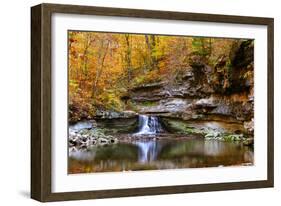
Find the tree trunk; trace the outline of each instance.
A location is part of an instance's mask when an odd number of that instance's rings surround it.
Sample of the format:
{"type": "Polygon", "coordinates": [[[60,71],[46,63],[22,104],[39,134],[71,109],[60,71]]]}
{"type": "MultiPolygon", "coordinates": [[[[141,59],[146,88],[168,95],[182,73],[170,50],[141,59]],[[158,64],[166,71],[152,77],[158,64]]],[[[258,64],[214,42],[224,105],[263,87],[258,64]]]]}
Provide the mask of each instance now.
{"type": "MultiPolygon", "coordinates": [[[[96,97],[98,90],[97,92],[97,87],[99,79],[101,76],[104,68],[104,64],[105,60],[108,50],[110,42],[108,41],[107,40],[107,44],[102,55],[100,52],[99,57],[99,64],[100,66],[97,70],[97,71],[94,82],[92,90],[92,98],[94,102],[96,97]]],[[[102,46],[103,48],[103,44],[102,42],[102,46]]]]}
{"type": "Polygon", "coordinates": [[[131,72],[132,73],[131,57],[131,51],[132,51],[131,47],[130,36],[129,34],[125,34],[126,48],[127,46],[125,57],[126,63],[127,75],[127,79],[128,83],[130,83],[132,76],[131,72]]]}
{"type": "Polygon", "coordinates": [[[156,39],[155,35],[145,35],[146,43],[148,48],[150,61],[149,60],[150,64],[150,69],[158,69],[158,61],[157,56],[155,52],[156,52],[156,39]]]}

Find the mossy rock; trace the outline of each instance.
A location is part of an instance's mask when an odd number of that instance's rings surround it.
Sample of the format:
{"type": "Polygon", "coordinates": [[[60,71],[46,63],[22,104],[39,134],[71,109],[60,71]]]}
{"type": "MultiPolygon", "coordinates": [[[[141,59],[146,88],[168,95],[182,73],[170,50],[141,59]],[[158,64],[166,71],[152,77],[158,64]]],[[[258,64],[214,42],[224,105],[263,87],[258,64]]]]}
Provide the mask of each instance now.
{"type": "Polygon", "coordinates": [[[223,136],[223,139],[226,141],[242,141],[244,138],[243,134],[231,134],[223,136]]]}
{"type": "Polygon", "coordinates": [[[227,134],[211,132],[205,135],[205,137],[206,140],[211,140],[213,139],[218,140],[231,142],[240,141],[244,141],[246,139],[243,134],[227,134]]]}
{"type": "Polygon", "coordinates": [[[195,134],[204,134],[204,131],[193,127],[188,124],[188,122],[184,121],[179,119],[165,118],[162,117],[160,120],[165,129],[169,132],[171,132],[181,134],[188,134],[186,135],[195,134]]]}
{"type": "Polygon", "coordinates": [[[105,131],[103,131],[107,134],[126,133],[132,133],[136,131],[138,127],[138,118],[136,117],[132,118],[127,118],[109,119],[101,119],[97,120],[98,127],[103,128],[105,128],[105,131]]]}
{"type": "Polygon", "coordinates": [[[243,145],[248,146],[253,146],[254,142],[254,138],[247,138],[243,140],[243,145]]]}

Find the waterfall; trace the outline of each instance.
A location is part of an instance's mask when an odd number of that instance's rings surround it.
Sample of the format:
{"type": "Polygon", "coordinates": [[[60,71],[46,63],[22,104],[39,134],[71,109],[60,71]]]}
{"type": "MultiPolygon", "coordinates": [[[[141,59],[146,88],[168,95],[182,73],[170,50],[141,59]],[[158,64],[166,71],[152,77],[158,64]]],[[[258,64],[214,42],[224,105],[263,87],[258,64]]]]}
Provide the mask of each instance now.
{"type": "Polygon", "coordinates": [[[152,116],[143,115],[139,115],[139,131],[135,134],[138,134],[147,135],[160,133],[162,130],[161,123],[160,125],[159,119],[158,117],[152,116]]]}
{"type": "MultiPolygon", "coordinates": [[[[158,150],[157,141],[150,139],[148,140],[138,140],[133,143],[139,148],[138,160],[142,163],[146,163],[155,160],[157,156],[158,150]]],[[[158,117],[154,116],[143,115],[139,115],[139,125],[138,132],[134,134],[139,135],[155,135],[163,131],[158,117]]]]}

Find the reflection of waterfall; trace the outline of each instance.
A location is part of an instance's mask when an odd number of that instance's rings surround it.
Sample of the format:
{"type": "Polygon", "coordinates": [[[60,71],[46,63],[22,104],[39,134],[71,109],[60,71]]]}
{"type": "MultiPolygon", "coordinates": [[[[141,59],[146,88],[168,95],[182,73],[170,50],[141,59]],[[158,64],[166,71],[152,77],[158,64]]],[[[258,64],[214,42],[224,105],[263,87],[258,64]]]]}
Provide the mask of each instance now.
{"type": "Polygon", "coordinates": [[[138,146],[139,150],[138,159],[139,162],[144,163],[150,162],[156,160],[158,152],[157,149],[157,142],[152,140],[150,141],[143,141],[145,142],[138,141],[134,143],[134,144],[138,146]]]}
{"type": "Polygon", "coordinates": [[[159,119],[158,117],[152,116],[143,115],[139,115],[139,131],[135,134],[144,134],[142,135],[151,134],[156,134],[161,132],[162,130],[161,123],[160,125],[159,119]]]}

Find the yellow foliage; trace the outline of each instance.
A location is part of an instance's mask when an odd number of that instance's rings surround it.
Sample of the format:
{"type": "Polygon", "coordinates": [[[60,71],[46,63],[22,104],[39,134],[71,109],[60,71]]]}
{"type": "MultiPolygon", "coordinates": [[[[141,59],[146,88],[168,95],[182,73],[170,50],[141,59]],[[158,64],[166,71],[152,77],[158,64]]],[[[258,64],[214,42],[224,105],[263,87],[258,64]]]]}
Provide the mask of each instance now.
{"type": "MultiPolygon", "coordinates": [[[[91,32],[69,31],[68,36],[68,60],[69,64],[68,68],[69,76],[69,100],[71,107],[72,116],[79,118],[83,112],[92,116],[97,109],[103,109],[120,110],[125,107],[124,103],[120,99],[123,94],[127,92],[131,88],[143,84],[157,82],[164,80],[170,79],[188,66],[187,56],[192,52],[192,45],[193,37],[134,34],[106,33],[102,32],[91,32]]],[[[219,55],[223,54],[230,49],[233,39],[221,39],[213,38],[208,42],[212,43],[209,57],[210,62],[216,59],[219,55]]]]}

